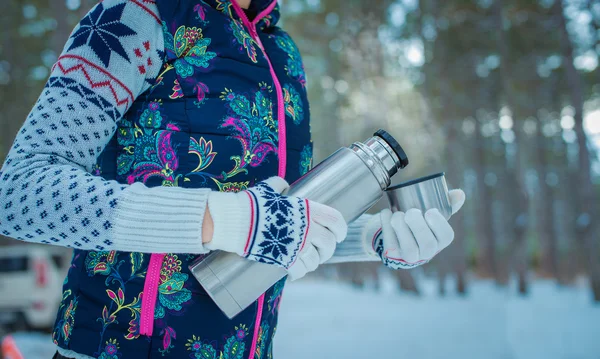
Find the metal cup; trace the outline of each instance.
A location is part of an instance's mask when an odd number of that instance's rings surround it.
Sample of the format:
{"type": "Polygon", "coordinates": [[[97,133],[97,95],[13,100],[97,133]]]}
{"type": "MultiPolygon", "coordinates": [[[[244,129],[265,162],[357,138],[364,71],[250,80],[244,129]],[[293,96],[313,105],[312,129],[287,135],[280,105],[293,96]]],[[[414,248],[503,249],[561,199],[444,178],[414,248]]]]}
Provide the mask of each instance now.
{"type": "Polygon", "coordinates": [[[450,218],[452,214],[452,208],[450,203],[448,187],[445,179],[444,172],[416,179],[391,187],[386,190],[386,196],[393,212],[400,211],[405,212],[413,207],[419,209],[425,213],[428,209],[437,208],[446,219],[450,218]]]}

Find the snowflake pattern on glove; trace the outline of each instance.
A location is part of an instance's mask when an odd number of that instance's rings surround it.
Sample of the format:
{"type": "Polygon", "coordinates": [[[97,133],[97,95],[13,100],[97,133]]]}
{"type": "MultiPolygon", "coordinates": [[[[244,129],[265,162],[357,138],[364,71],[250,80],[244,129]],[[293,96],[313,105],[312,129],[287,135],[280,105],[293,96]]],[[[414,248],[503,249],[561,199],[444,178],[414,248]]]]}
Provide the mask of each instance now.
{"type": "Polygon", "coordinates": [[[246,191],[251,201],[252,213],[251,227],[244,253],[245,257],[259,262],[276,265],[288,269],[295,261],[305,242],[308,229],[309,211],[308,201],[300,198],[284,196],[278,193],[265,182],[261,182],[252,188],[246,191]],[[260,213],[259,208],[263,209],[260,213]]]}

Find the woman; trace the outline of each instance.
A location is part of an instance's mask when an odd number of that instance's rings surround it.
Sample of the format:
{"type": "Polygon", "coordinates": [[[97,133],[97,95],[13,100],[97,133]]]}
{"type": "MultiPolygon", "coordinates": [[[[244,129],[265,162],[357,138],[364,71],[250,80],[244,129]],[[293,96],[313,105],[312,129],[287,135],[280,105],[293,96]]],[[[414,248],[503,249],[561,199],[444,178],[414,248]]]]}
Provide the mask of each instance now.
{"type": "MultiPolygon", "coordinates": [[[[194,358],[271,358],[279,304],[285,279],[272,286],[257,302],[230,321],[224,316],[189,272],[188,264],[200,254],[219,249],[286,268],[291,278],[296,280],[326,261],[381,260],[391,268],[407,268],[424,263],[453,240],[453,230],[437,210],[391,214],[388,210],[374,216],[365,215],[348,227],[338,211],[321,204],[280,194],[289,184],[309,170],[312,158],[305,73],[297,47],[286,33],[276,26],[280,14],[275,0],[105,0],[94,7],[74,29],[41,94],[15,140],[0,173],[0,233],[15,239],[74,247],[73,261],[64,283],[63,296],[52,337],[58,348],[55,358],[135,358],[139,357],[194,358]]],[[[455,212],[465,199],[461,190],[451,193],[455,212]]]]}

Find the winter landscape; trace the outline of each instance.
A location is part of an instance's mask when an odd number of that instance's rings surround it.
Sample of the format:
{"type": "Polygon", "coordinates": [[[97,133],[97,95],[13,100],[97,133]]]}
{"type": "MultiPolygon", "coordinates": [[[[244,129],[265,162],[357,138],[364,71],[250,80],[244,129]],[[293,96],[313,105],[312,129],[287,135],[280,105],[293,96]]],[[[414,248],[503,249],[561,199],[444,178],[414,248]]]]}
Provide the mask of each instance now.
{"type": "MultiPolygon", "coordinates": [[[[355,288],[348,284],[340,284],[329,281],[310,279],[287,284],[282,302],[274,349],[275,357],[289,359],[326,359],[339,358],[352,359],[385,358],[453,359],[596,359],[600,357],[600,305],[594,304],[590,293],[583,280],[571,287],[560,287],[553,281],[536,281],[531,287],[531,293],[524,297],[517,295],[514,287],[502,288],[491,282],[479,281],[472,284],[468,295],[463,297],[450,293],[440,299],[435,281],[422,278],[419,282],[423,291],[420,297],[410,294],[399,294],[392,280],[383,280],[380,290],[355,288]]],[[[55,351],[48,335],[22,332],[14,335],[26,359],[49,359],[55,351]]]]}

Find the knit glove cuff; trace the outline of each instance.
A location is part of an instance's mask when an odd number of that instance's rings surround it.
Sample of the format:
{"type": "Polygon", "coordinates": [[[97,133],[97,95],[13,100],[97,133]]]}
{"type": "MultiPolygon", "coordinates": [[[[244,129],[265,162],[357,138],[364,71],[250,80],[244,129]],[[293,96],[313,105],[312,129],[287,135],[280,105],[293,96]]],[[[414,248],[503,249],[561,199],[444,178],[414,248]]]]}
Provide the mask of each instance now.
{"type": "Polygon", "coordinates": [[[381,260],[381,252],[383,237],[383,223],[389,222],[389,218],[383,218],[387,211],[383,211],[373,216],[366,225],[363,232],[362,238],[363,246],[364,244],[365,253],[380,260],[381,260]]]}
{"type": "Polygon", "coordinates": [[[208,207],[213,223],[213,233],[212,240],[204,245],[208,250],[221,250],[238,254],[244,257],[244,254],[249,235],[249,230],[251,223],[254,219],[252,213],[250,194],[245,191],[237,193],[229,193],[213,191],[208,195],[208,207]]]}
{"type": "Polygon", "coordinates": [[[297,197],[280,195],[289,186],[286,181],[279,177],[272,177],[267,180],[259,183],[247,191],[250,199],[252,218],[243,255],[249,259],[256,261],[279,266],[289,269],[295,262],[299,253],[306,243],[310,216],[308,200],[297,197]]]}
{"type": "Polygon", "coordinates": [[[299,253],[304,247],[309,227],[310,214],[308,200],[300,198],[280,195],[289,185],[285,180],[279,177],[272,177],[242,192],[234,193],[213,192],[209,194],[208,205],[214,225],[212,240],[204,245],[211,250],[221,250],[236,253],[251,260],[279,266],[288,269],[295,263],[299,253]]]}

